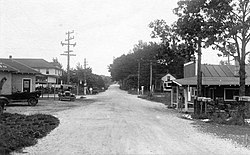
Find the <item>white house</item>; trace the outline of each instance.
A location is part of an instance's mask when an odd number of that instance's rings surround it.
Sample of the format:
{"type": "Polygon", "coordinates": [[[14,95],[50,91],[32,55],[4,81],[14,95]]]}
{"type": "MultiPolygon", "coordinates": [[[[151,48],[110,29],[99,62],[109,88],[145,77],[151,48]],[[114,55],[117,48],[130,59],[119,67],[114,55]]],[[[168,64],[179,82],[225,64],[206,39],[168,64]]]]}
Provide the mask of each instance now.
{"type": "Polygon", "coordinates": [[[175,77],[168,73],[169,74],[167,74],[161,78],[163,90],[164,92],[169,91],[173,90],[172,89],[171,85],[172,81],[176,79],[175,77]]]}
{"type": "Polygon", "coordinates": [[[59,83],[58,79],[62,74],[62,69],[61,69],[57,66],[56,66],[51,63],[46,61],[47,60],[41,59],[13,59],[16,61],[32,68],[41,73],[45,78],[37,78],[36,83],[38,84],[36,85],[43,84],[57,84],[59,83]]]}

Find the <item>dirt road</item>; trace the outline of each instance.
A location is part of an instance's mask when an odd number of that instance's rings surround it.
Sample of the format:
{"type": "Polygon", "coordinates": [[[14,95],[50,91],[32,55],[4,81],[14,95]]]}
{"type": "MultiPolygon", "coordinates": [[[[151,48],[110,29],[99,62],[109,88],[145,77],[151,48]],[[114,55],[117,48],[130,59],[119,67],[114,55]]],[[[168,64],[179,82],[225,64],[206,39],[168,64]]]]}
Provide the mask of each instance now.
{"type": "Polygon", "coordinates": [[[192,125],[192,121],[182,119],[177,117],[177,114],[166,108],[162,104],[146,101],[138,98],[123,91],[119,90],[117,85],[113,85],[106,92],[93,96],[98,101],[89,105],[62,111],[55,114],[60,120],[61,124],[46,137],[40,140],[37,145],[27,148],[23,150],[25,154],[40,154],[44,155],[51,154],[65,155],[76,154],[109,154],[164,154],[179,155],[186,154],[190,155],[195,154],[199,155],[216,154],[250,154],[250,150],[235,145],[230,142],[213,136],[198,132],[192,125]]]}

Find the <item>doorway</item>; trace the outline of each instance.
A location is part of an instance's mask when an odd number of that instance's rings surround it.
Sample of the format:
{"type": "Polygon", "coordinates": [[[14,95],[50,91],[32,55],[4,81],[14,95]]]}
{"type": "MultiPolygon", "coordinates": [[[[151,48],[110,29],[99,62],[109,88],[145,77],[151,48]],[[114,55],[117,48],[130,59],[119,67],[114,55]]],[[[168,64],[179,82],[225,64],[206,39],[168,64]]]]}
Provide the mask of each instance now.
{"type": "Polygon", "coordinates": [[[31,79],[23,79],[23,92],[30,92],[31,90],[31,79]]]}

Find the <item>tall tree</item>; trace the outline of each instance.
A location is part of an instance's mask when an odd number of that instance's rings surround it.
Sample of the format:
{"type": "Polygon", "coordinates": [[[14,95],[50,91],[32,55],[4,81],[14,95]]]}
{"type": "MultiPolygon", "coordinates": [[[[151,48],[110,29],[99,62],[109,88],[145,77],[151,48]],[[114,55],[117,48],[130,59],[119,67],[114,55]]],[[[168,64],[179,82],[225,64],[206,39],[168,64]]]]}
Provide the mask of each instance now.
{"type": "Polygon", "coordinates": [[[176,30],[179,35],[186,41],[194,43],[193,45],[196,47],[198,56],[198,69],[197,84],[198,96],[202,96],[201,81],[201,56],[202,52],[201,51],[202,47],[206,47],[210,46],[216,42],[217,37],[222,34],[225,27],[222,22],[227,19],[227,11],[230,10],[229,4],[231,0],[182,0],[178,2],[178,7],[174,9],[175,14],[179,17],[176,24],[177,28],[176,30]]]}
{"type": "Polygon", "coordinates": [[[221,51],[226,55],[234,56],[235,60],[239,62],[239,73],[240,83],[239,81],[240,86],[239,95],[244,97],[245,93],[245,82],[246,76],[245,65],[246,57],[249,53],[246,48],[250,40],[250,5],[249,0],[230,0],[216,1],[214,0],[209,3],[209,5],[214,6],[214,3],[217,3],[216,7],[211,7],[209,11],[206,13],[209,18],[214,20],[218,22],[218,19],[220,19],[220,23],[223,25],[220,28],[221,32],[215,37],[217,38],[213,38],[212,42],[216,42],[215,48],[219,49],[221,51]],[[220,18],[217,19],[218,15],[220,18]]]}

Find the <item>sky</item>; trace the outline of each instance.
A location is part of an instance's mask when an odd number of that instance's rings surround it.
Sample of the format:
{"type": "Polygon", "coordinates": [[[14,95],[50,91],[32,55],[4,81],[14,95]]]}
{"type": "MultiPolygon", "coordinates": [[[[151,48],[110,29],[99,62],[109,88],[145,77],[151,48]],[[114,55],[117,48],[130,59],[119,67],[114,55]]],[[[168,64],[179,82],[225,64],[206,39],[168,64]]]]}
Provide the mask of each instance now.
{"type": "MultiPolygon", "coordinates": [[[[145,42],[158,41],[149,37],[152,30],[148,27],[149,23],[157,19],[164,19],[169,25],[178,19],[172,11],[177,5],[177,0],[86,0],[7,0],[0,0],[0,58],[7,58],[11,55],[14,58],[41,58],[51,62],[53,58],[57,58],[65,70],[67,67],[67,57],[62,55],[68,48],[61,45],[61,41],[64,42],[67,37],[66,32],[74,30],[70,37],[75,37],[70,43],[76,43],[76,46],[70,48],[76,56],[70,57],[70,67],[75,68],[78,63],[84,66],[84,57],[87,61],[87,67],[91,67],[94,74],[109,76],[108,65],[113,63],[113,59],[129,52],[140,39],[145,42]]],[[[202,62],[210,64],[218,64],[220,60],[217,56],[217,52],[211,51],[204,52],[202,62]]]]}

